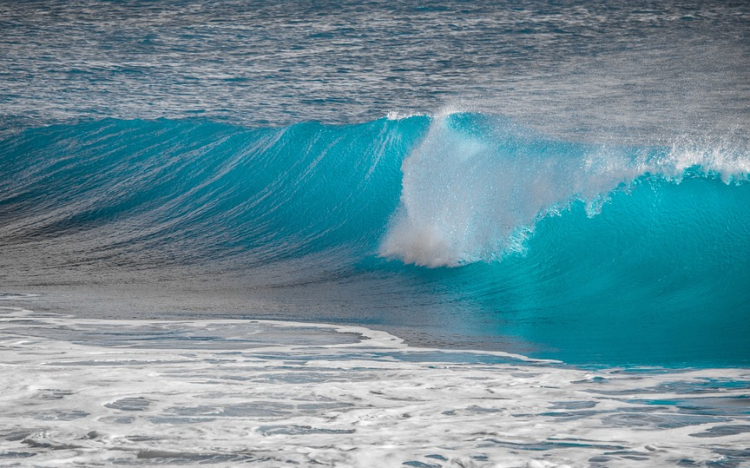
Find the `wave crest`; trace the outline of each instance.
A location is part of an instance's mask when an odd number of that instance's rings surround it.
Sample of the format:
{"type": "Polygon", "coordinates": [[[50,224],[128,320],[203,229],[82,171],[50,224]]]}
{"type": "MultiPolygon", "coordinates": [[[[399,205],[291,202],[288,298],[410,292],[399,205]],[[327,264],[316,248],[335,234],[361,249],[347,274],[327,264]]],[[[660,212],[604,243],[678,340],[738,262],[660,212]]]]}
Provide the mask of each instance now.
{"type": "Polygon", "coordinates": [[[380,246],[380,255],[427,267],[454,266],[480,261],[496,261],[511,252],[524,251],[524,241],[540,219],[550,215],[558,215],[575,201],[585,202],[589,215],[596,214],[614,191],[627,188],[639,177],[656,175],[677,182],[688,173],[717,174],[726,182],[745,180],[750,172],[750,159],[747,154],[716,146],[707,151],[685,144],[677,144],[670,148],[642,148],[572,143],[553,140],[519,127],[504,119],[478,114],[453,113],[435,117],[423,142],[402,163],[403,181],[401,203],[380,246]]]}

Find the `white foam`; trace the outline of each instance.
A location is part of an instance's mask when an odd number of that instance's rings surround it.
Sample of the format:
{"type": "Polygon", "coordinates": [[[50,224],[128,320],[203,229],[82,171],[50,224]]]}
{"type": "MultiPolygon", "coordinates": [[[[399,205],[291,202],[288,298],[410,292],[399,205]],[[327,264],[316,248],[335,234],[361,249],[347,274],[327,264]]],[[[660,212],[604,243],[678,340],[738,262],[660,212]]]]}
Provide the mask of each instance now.
{"type": "Polygon", "coordinates": [[[427,114],[420,112],[407,112],[397,111],[389,111],[386,115],[387,120],[395,121],[404,120],[410,118],[420,116],[426,116],[427,114]]]}
{"type": "Polygon", "coordinates": [[[357,327],[265,321],[219,320],[155,321],[112,321],[63,317],[6,307],[0,309],[0,349],[3,357],[0,384],[0,461],[18,466],[69,466],[161,464],[231,466],[248,463],[258,467],[301,466],[348,466],[541,467],[588,466],[596,460],[607,466],[667,466],[688,459],[699,465],[721,458],[747,461],[747,455],[731,449],[750,445],[750,433],[741,431],[747,420],[745,399],[750,371],[737,369],[637,372],[609,369],[591,372],[499,353],[474,352],[465,362],[455,362],[455,352],[412,348],[390,334],[357,327]]]}
{"type": "Polygon", "coordinates": [[[566,148],[562,143],[547,142],[501,121],[496,128],[466,129],[457,124],[455,110],[448,109],[436,115],[424,140],[403,163],[401,205],[381,243],[379,255],[426,267],[453,266],[480,261],[494,261],[509,253],[524,251],[524,242],[541,218],[567,210],[574,201],[585,201],[589,215],[596,215],[615,189],[629,186],[640,176],[651,173],[679,182],[688,168],[699,167],[706,173],[717,173],[724,181],[745,180],[750,172],[750,154],[719,142],[692,144],[682,141],[675,144],[670,151],[655,151],[645,147],[639,154],[632,149],[602,145],[570,145],[566,148]]]}

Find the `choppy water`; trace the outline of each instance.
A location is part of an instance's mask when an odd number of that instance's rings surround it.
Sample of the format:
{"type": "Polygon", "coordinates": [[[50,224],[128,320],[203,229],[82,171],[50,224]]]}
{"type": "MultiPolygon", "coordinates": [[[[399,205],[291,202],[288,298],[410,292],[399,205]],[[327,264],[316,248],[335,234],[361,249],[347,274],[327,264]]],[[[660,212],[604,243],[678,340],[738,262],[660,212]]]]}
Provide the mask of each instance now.
{"type": "Polygon", "coordinates": [[[550,131],[601,138],[603,133],[637,141],[650,137],[669,139],[680,133],[716,135],[739,129],[746,135],[750,100],[748,9],[745,1],[534,2],[438,1],[427,4],[405,1],[331,2],[194,1],[166,0],[146,3],[131,1],[104,2],[39,0],[26,2],[0,1],[2,63],[0,96],[4,120],[21,120],[31,125],[52,120],[119,118],[184,118],[199,115],[254,126],[279,126],[305,121],[348,123],[375,120],[390,111],[405,113],[434,112],[447,104],[460,104],[471,110],[508,116],[550,131]]]}

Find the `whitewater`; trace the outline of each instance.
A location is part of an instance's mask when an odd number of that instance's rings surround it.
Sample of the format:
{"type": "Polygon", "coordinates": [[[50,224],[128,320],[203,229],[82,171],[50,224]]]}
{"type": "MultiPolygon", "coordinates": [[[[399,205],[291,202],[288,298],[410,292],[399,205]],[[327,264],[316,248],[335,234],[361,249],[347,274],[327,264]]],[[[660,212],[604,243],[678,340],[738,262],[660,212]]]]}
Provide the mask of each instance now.
{"type": "Polygon", "coordinates": [[[78,319],[12,307],[1,307],[3,372],[17,368],[2,384],[3,463],[7,466],[111,465],[144,466],[160,464],[228,466],[440,466],[629,466],[690,465],[705,459],[715,466],[736,466],[747,458],[747,451],[735,448],[747,440],[746,392],[750,383],[748,370],[698,370],[675,372],[618,369],[590,372],[502,353],[455,351],[411,347],[389,334],[356,327],[248,320],[155,321],[78,319]]]}
{"type": "Polygon", "coordinates": [[[741,468],[750,462],[750,13],[746,2],[491,2],[289,2],[174,0],[108,2],[41,0],[20,3],[0,0],[0,466],[277,466],[522,468],[691,466],[741,468]]]}

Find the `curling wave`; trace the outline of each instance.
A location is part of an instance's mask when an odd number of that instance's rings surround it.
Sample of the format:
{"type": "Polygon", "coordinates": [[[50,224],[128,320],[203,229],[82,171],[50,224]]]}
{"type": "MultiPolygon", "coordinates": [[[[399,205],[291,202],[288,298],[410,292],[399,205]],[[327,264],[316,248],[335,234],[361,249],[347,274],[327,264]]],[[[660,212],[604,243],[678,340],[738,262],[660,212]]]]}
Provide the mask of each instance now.
{"type": "Polygon", "coordinates": [[[357,296],[361,309],[406,307],[418,303],[439,314],[437,303],[496,321],[491,333],[519,336],[548,348],[564,349],[569,340],[586,339],[598,353],[596,339],[620,344],[623,352],[675,333],[684,342],[704,342],[719,359],[750,360],[748,315],[750,303],[750,153],[727,142],[676,142],[670,147],[605,145],[562,141],[533,132],[498,116],[466,113],[381,119],[359,125],[335,126],[305,123],[279,128],[244,128],[202,120],[106,120],[30,129],[6,135],[0,143],[0,235],[2,271],[29,284],[41,283],[56,275],[77,275],[84,280],[114,271],[171,271],[177,265],[248,273],[277,264],[275,275],[255,274],[273,287],[331,279],[352,283],[387,277],[400,287],[388,289],[398,306],[372,291],[357,296]]]}

